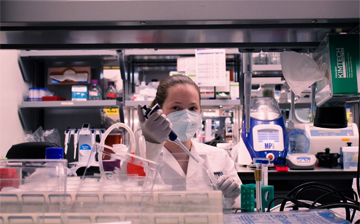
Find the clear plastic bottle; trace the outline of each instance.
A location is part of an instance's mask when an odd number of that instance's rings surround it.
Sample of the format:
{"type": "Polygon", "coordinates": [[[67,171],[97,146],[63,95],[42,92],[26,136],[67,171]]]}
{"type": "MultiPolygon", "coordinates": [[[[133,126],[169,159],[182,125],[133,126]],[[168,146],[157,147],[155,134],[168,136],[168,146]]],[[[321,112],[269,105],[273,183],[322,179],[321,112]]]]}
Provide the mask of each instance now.
{"type": "Polygon", "coordinates": [[[114,87],[114,82],[110,81],[108,83],[108,87],[106,91],[106,96],[105,96],[107,100],[113,100],[117,98],[117,92],[115,86],[114,87]]]}
{"type": "Polygon", "coordinates": [[[102,91],[99,85],[99,81],[97,80],[92,80],[91,82],[92,84],[89,90],[89,100],[101,100],[102,98],[102,91]]]}

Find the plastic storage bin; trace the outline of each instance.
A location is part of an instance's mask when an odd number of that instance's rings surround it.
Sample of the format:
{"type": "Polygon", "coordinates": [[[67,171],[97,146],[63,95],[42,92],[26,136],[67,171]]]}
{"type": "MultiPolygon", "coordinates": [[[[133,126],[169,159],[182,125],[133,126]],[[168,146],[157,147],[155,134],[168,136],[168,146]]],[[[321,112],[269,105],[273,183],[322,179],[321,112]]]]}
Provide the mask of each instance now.
{"type": "Polygon", "coordinates": [[[358,151],[358,147],[342,147],[341,151],[342,161],[342,165],[344,170],[357,170],[357,166],[359,158],[358,151]]]}

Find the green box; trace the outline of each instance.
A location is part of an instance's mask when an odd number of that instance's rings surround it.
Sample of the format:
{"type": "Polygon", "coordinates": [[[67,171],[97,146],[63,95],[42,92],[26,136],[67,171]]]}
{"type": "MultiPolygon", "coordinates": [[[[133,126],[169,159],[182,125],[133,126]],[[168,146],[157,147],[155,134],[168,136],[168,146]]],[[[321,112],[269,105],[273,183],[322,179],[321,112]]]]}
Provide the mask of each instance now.
{"type": "Polygon", "coordinates": [[[360,72],[360,62],[359,51],[360,34],[329,34],[324,39],[316,50],[313,58],[322,69],[326,68],[327,70],[326,79],[322,80],[317,83],[318,92],[324,89],[330,90],[330,96],[339,95],[358,95],[360,92],[360,80],[359,76],[360,72]]]}
{"type": "MultiPolygon", "coordinates": [[[[255,209],[255,205],[256,199],[255,200],[256,188],[256,184],[245,184],[241,185],[241,208],[244,209],[242,212],[246,212],[244,210],[248,212],[255,212],[254,207],[255,209]]],[[[274,186],[270,185],[266,186],[261,186],[262,206],[262,212],[266,211],[270,203],[274,197],[274,186]]],[[[270,208],[274,207],[274,202],[272,202],[270,208]]]]}

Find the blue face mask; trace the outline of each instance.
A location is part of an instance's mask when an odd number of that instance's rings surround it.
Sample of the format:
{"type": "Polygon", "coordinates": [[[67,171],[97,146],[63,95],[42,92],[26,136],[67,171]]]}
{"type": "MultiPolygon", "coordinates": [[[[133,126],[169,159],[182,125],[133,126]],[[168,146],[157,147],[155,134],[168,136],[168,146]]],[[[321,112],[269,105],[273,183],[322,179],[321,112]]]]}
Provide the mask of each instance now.
{"type": "Polygon", "coordinates": [[[167,115],[167,117],[170,121],[172,124],[172,129],[177,135],[181,142],[184,142],[192,138],[200,126],[201,124],[201,117],[199,113],[185,109],[184,110],[173,112],[167,115]]]}

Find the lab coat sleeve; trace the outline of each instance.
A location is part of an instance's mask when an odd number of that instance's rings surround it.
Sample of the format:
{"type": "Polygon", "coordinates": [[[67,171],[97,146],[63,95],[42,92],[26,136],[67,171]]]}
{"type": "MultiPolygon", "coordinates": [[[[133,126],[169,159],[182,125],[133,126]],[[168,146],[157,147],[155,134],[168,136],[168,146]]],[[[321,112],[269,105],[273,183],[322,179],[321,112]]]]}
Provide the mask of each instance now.
{"type": "MultiPolygon", "coordinates": [[[[240,179],[236,170],[234,161],[227,155],[224,157],[226,158],[225,161],[226,161],[225,163],[226,165],[224,169],[225,169],[224,175],[230,176],[228,177],[232,179],[236,182],[238,185],[240,190],[240,185],[241,187],[242,183],[240,179]]],[[[232,206],[234,204],[236,199],[241,196],[236,196],[234,195],[231,199],[229,198],[231,201],[232,206]]],[[[239,193],[240,195],[240,192],[239,193]]]]}
{"type": "Polygon", "coordinates": [[[159,158],[160,154],[161,151],[164,146],[164,143],[159,144],[155,143],[153,143],[146,141],[146,158],[155,162],[157,162],[159,158]]]}
{"type": "Polygon", "coordinates": [[[232,178],[235,182],[239,184],[239,186],[243,184],[242,183],[240,179],[236,170],[234,161],[228,156],[225,156],[225,163],[226,165],[224,171],[225,169],[224,175],[227,175],[232,178]]]}

